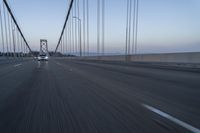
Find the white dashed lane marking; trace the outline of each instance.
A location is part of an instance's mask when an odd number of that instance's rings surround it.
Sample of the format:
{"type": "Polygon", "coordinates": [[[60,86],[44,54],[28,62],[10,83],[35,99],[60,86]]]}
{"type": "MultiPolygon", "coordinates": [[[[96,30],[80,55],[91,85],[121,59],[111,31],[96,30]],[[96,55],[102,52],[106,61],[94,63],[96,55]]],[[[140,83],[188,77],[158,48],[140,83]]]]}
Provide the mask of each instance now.
{"type": "Polygon", "coordinates": [[[23,64],[18,64],[14,65],[14,67],[18,67],[22,65],[23,64]]]}
{"type": "Polygon", "coordinates": [[[142,106],[155,113],[173,122],[177,124],[182,127],[183,127],[190,131],[194,133],[200,133],[200,129],[194,127],[189,124],[186,123],[180,120],[179,120],[176,118],[172,116],[170,116],[170,115],[155,108],[145,104],[142,104],[142,106]]]}

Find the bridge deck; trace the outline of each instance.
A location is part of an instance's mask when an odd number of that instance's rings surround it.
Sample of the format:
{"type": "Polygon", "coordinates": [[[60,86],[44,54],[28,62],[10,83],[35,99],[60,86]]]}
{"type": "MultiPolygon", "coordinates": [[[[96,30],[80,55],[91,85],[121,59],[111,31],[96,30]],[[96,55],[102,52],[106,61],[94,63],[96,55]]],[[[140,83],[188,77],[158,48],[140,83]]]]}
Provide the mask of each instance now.
{"type": "Polygon", "coordinates": [[[52,59],[47,62],[27,61],[1,65],[0,68],[0,82],[1,86],[0,91],[0,133],[82,133],[130,133],[157,132],[161,133],[168,132],[172,133],[179,132],[189,132],[186,128],[159,115],[144,107],[143,104],[148,105],[166,113],[196,128],[200,128],[200,110],[199,106],[200,100],[200,81],[200,73],[184,71],[179,71],[167,69],[150,68],[146,67],[130,65],[122,63],[114,64],[107,62],[95,62],[71,60],[66,60],[52,59]]]}

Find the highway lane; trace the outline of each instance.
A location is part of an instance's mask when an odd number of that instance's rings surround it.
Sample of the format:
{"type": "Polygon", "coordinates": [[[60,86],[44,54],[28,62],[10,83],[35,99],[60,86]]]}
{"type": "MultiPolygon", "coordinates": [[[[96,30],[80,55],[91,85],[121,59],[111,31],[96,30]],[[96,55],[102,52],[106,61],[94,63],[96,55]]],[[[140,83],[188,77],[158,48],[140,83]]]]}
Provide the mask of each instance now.
{"type": "Polygon", "coordinates": [[[190,132],[189,130],[146,108],[143,104],[154,107],[198,129],[200,124],[200,115],[199,106],[200,100],[199,96],[200,92],[199,73],[163,69],[145,68],[122,64],[118,65],[109,64],[104,62],[93,62],[70,60],[59,60],[53,59],[48,62],[43,62],[31,61],[20,64],[10,65],[1,69],[0,74],[2,74],[0,82],[1,86],[0,92],[1,96],[0,103],[0,132],[7,133],[71,133],[102,133],[122,133],[164,132],[190,132]]]}
{"type": "Polygon", "coordinates": [[[2,62],[1,66],[0,64],[0,109],[1,109],[5,102],[6,98],[7,98],[14,93],[18,91],[16,88],[21,84],[24,82],[26,82],[25,80],[30,77],[31,77],[31,70],[35,67],[33,66],[32,65],[33,61],[32,60],[22,61],[24,60],[20,60],[18,61],[14,61],[9,63],[5,62],[2,62]]]}
{"type": "MultiPolygon", "coordinates": [[[[89,75],[89,73],[95,75],[94,80],[98,76],[105,80],[106,86],[108,81],[118,86],[120,86],[120,90],[125,89],[123,93],[126,93],[125,96],[132,94],[137,94],[137,98],[142,102],[157,107],[174,115],[180,119],[199,127],[200,119],[199,106],[200,108],[200,101],[199,96],[200,92],[199,87],[200,89],[200,74],[196,72],[185,71],[179,71],[168,69],[156,69],[159,67],[154,68],[150,65],[148,69],[148,65],[142,66],[141,64],[138,68],[138,65],[135,66],[130,64],[124,63],[119,64],[121,65],[112,65],[108,62],[100,62],[92,63],[89,61],[61,61],[67,63],[67,65],[71,65],[72,69],[75,66],[85,71],[85,75],[89,75]]],[[[116,86],[112,88],[117,88],[116,86]]]]}

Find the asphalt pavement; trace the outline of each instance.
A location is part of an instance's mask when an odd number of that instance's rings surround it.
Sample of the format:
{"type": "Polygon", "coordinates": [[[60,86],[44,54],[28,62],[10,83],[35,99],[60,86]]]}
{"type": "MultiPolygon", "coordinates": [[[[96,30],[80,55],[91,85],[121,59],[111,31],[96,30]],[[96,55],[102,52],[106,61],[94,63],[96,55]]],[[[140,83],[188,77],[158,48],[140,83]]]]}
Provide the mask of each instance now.
{"type": "Polygon", "coordinates": [[[111,62],[95,61],[72,60],[66,59],[51,59],[47,62],[43,61],[39,62],[35,60],[20,61],[9,63],[5,63],[1,62],[0,69],[0,133],[180,133],[189,133],[193,132],[200,133],[200,72],[176,68],[177,69],[156,67],[151,64],[146,64],[136,65],[132,63],[123,62],[115,63],[111,62]]]}

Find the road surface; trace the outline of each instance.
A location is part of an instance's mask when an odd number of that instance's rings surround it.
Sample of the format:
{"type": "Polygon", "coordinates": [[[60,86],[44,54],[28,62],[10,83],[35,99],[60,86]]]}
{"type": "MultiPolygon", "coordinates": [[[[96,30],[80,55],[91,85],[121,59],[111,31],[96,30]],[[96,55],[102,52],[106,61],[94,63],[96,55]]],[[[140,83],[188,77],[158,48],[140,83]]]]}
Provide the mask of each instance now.
{"type": "Polygon", "coordinates": [[[199,132],[200,126],[200,72],[196,71],[172,69],[155,67],[150,65],[136,65],[129,63],[98,62],[60,59],[51,59],[47,62],[40,62],[31,60],[8,63],[1,63],[0,68],[0,133],[158,133],[182,133],[199,132]]]}

